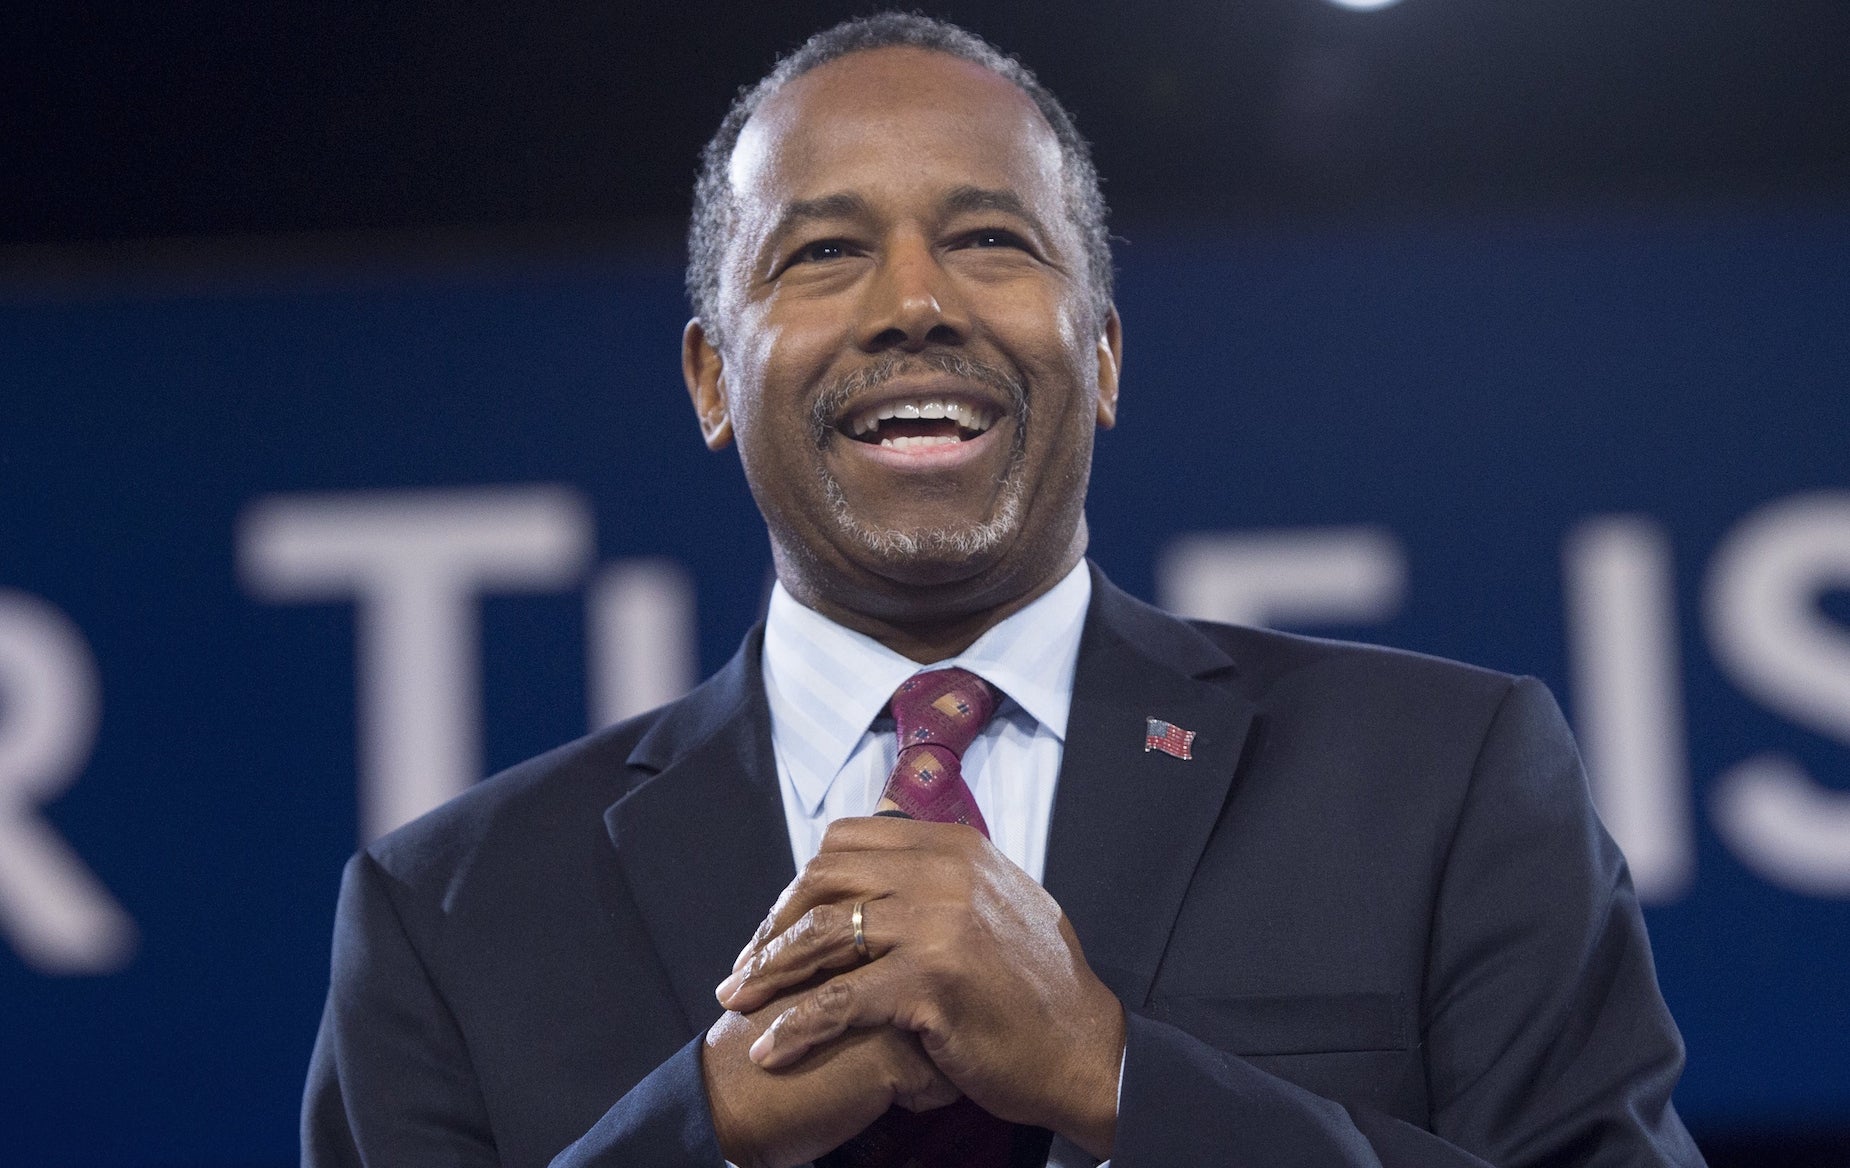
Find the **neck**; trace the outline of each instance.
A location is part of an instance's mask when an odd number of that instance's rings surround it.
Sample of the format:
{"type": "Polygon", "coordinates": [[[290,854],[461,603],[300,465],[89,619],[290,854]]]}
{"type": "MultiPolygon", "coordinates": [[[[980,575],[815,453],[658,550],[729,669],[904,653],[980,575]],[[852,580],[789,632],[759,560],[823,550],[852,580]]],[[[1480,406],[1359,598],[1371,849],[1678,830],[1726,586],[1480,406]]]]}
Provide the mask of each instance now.
{"type": "Polygon", "coordinates": [[[1083,529],[1057,567],[1034,580],[1029,587],[1007,589],[1001,599],[966,587],[911,588],[901,592],[898,603],[871,603],[858,595],[851,604],[825,590],[814,588],[800,573],[788,572],[780,561],[779,576],[786,589],[801,603],[845,627],[870,637],[888,648],[920,664],[931,664],[957,656],[977,641],[987,631],[1036,600],[1061,581],[1082,558],[1085,544],[1083,529]]]}
{"type": "Polygon", "coordinates": [[[873,638],[890,649],[922,665],[928,665],[954,657],[966,650],[991,628],[1028,604],[1045,592],[1044,588],[1032,594],[1020,597],[1005,606],[946,621],[931,620],[916,623],[870,618],[858,613],[819,607],[822,613],[841,624],[873,638]]]}

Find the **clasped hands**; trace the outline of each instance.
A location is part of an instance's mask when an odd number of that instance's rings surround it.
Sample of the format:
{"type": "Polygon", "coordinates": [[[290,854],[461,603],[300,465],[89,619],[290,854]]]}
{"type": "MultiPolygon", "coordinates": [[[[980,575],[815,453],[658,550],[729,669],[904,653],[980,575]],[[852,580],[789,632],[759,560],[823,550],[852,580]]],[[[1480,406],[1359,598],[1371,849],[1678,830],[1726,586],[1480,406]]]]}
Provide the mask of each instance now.
{"type": "Polygon", "coordinates": [[[829,827],[819,853],[786,889],[715,993],[728,1012],[709,1030],[701,1061],[721,1151],[740,1168],[786,1168],[815,1158],[860,1133],[892,1105],[922,1112],[964,1096],[1005,1120],[1048,1127],[1101,1158],[1110,1156],[1124,1036],[1123,1007],[1086,963],[1073,930],[1055,900],[979,833],[965,826],[888,818],[841,819],[829,827]],[[863,903],[866,959],[856,950],[851,911],[863,903]]]}

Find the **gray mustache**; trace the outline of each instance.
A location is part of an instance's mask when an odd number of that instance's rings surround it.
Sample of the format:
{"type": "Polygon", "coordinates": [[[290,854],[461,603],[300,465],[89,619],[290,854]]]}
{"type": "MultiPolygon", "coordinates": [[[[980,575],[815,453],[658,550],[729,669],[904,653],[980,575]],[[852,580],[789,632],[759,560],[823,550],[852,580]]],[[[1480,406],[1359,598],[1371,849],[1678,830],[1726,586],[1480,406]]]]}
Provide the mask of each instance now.
{"type": "Polygon", "coordinates": [[[1002,370],[955,353],[930,352],[915,354],[890,354],[829,384],[817,398],[812,413],[814,437],[819,446],[826,444],[847,404],[857,396],[875,390],[897,378],[927,370],[987,386],[1004,396],[1017,420],[1018,434],[1026,429],[1029,407],[1025,385],[1002,370]]]}

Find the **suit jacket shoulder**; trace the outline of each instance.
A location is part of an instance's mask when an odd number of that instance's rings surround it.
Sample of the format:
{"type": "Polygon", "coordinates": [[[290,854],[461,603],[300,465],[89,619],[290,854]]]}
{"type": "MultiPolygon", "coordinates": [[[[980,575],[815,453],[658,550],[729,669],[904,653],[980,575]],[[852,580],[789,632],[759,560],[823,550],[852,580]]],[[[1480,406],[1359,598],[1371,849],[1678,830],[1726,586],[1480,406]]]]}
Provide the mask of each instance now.
{"type": "Polygon", "coordinates": [[[758,685],[757,657],[762,638],[755,630],[728,665],[682,698],[566,743],[489,777],[425,815],[370,844],[365,851],[386,871],[414,884],[503,855],[520,864],[534,863],[537,843],[570,849],[571,841],[597,849],[608,848],[604,812],[659,773],[665,765],[725,729],[733,718],[750,717],[750,687],[758,685]]]}
{"type": "Polygon", "coordinates": [[[668,1064],[686,1115],[703,1107],[687,1044],[720,1014],[711,989],[792,869],[772,776],[739,764],[764,736],[755,635],[726,668],[679,701],[585,737],[495,775],[423,817],[367,846],[348,865],[334,945],[334,976],[304,1108],[304,1145],[322,1149],[321,1162],[348,1163],[337,1151],[351,1139],[385,1162],[421,1162],[434,1154],[421,1140],[438,1130],[454,1145],[446,1163],[542,1164],[600,1122],[625,1093],[668,1064]]]}

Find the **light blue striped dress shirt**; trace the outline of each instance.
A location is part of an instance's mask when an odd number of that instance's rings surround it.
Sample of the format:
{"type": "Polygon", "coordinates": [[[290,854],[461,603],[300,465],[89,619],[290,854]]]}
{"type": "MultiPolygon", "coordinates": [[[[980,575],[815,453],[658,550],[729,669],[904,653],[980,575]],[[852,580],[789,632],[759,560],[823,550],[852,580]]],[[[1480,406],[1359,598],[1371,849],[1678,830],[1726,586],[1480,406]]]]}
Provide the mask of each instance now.
{"type": "MultiPolygon", "coordinates": [[[[898,754],[891,718],[882,712],[893,691],[921,665],[801,605],[778,584],[773,591],[766,622],[763,665],[777,769],[794,860],[799,869],[817,854],[825,828],[837,817],[870,815],[898,754]]],[[[1051,811],[1064,744],[1079,642],[1092,586],[1083,561],[1047,592],[982,635],[967,651],[930,668],[957,666],[982,676],[1004,695],[995,716],[965,753],[962,770],[998,848],[1038,882],[1042,879],[1051,811]]]]}

